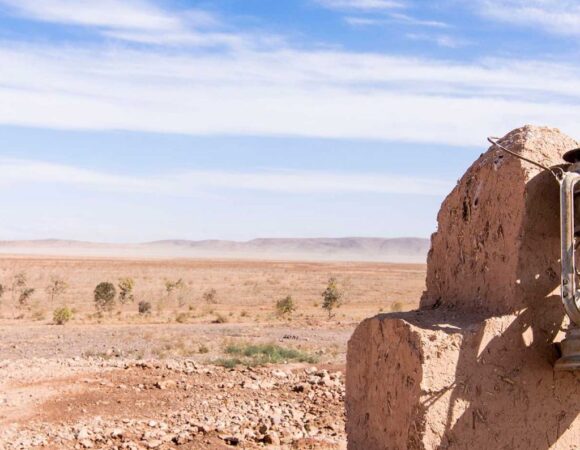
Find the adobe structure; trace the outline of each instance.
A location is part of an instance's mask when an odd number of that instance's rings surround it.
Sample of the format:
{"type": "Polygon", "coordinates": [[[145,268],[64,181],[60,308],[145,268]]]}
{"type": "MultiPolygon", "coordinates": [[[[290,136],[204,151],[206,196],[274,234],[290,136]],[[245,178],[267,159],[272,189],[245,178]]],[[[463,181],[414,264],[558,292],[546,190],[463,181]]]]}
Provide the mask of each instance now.
{"type": "MultiPolygon", "coordinates": [[[[553,365],[558,356],[553,343],[561,340],[568,323],[559,294],[560,252],[558,184],[550,174],[492,146],[468,170],[444,202],[438,215],[438,230],[432,237],[428,261],[426,288],[418,311],[380,315],[366,320],[359,325],[349,342],[347,362],[346,399],[348,445],[350,450],[407,449],[580,449],[580,372],[554,372],[553,365]]],[[[517,153],[548,166],[563,164],[562,154],[580,144],[556,129],[526,126],[511,132],[499,141],[502,145],[517,153]]]]}

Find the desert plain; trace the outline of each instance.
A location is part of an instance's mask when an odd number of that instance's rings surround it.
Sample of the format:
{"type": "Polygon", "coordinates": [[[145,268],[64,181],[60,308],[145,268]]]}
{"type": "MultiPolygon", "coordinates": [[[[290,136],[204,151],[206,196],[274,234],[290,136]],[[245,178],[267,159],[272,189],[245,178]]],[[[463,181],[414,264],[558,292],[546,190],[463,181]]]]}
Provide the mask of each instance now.
{"type": "Polygon", "coordinates": [[[3,255],[0,261],[0,283],[4,289],[0,301],[0,449],[47,448],[51,449],[88,448],[127,449],[167,448],[346,448],[343,410],[346,345],[356,325],[364,318],[383,312],[415,309],[424,288],[425,264],[394,264],[374,262],[312,262],[241,260],[149,259],[67,256],[3,255]],[[94,289],[100,282],[110,282],[117,290],[114,303],[105,311],[95,308],[94,289]],[[330,312],[324,310],[322,293],[333,278],[341,295],[340,306],[330,312]],[[119,283],[132,279],[132,292],[123,302],[119,296],[119,283]],[[54,311],[67,307],[71,315],[63,326],[55,323],[54,311]],[[276,303],[291,296],[293,311],[282,314],[276,303]],[[62,289],[50,290],[57,280],[62,289]],[[148,304],[147,311],[139,310],[139,305],[148,304]]]}

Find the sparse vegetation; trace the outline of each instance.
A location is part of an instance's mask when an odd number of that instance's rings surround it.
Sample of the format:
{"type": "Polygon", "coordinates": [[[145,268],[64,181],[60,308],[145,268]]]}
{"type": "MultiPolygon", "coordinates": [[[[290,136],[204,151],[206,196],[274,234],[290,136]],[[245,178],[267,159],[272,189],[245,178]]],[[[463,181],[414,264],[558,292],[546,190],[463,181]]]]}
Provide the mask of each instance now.
{"type": "Polygon", "coordinates": [[[323,299],[322,308],[327,311],[329,320],[334,317],[334,310],[342,305],[343,293],[339,290],[336,279],[333,277],[329,279],[327,286],[325,290],[322,294],[323,299]]]}
{"type": "Polygon", "coordinates": [[[188,322],[190,318],[190,316],[188,313],[182,312],[178,314],[177,315],[175,320],[178,324],[179,323],[183,324],[188,322]]]}
{"type": "Polygon", "coordinates": [[[59,296],[63,295],[68,288],[68,284],[62,279],[56,276],[51,276],[50,282],[46,288],[46,292],[49,297],[50,303],[54,303],[54,300],[58,298],[59,296]]]}
{"type": "Polygon", "coordinates": [[[165,283],[165,288],[167,295],[171,295],[175,290],[182,289],[185,285],[184,281],[180,277],[180,279],[174,281],[172,280],[166,280],[165,283]]]}
{"type": "Polygon", "coordinates": [[[114,308],[115,304],[116,292],[115,286],[109,282],[102,282],[97,285],[94,291],[94,301],[96,309],[99,313],[106,312],[111,312],[114,308]]]}
{"type": "Polygon", "coordinates": [[[399,312],[403,311],[404,307],[403,303],[399,301],[394,301],[390,306],[390,311],[393,312],[399,312]]]}
{"type": "Polygon", "coordinates": [[[134,302],[135,298],[134,297],[134,291],[135,283],[134,279],[129,277],[125,277],[120,279],[118,283],[119,295],[119,300],[121,304],[125,304],[129,302],[134,302]]]}
{"type": "Polygon", "coordinates": [[[36,289],[28,287],[28,283],[26,273],[21,272],[14,275],[12,283],[12,298],[13,302],[17,301],[18,308],[24,308],[28,307],[28,302],[36,289]]]}
{"type": "Polygon", "coordinates": [[[217,324],[223,324],[228,322],[228,318],[225,316],[219,313],[217,313],[215,318],[212,322],[212,323],[217,324]]]}
{"type": "Polygon", "coordinates": [[[202,296],[204,301],[207,303],[212,304],[216,304],[217,302],[217,290],[212,288],[204,292],[202,296]]]}
{"type": "Polygon", "coordinates": [[[73,313],[71,309],[67,307],[62,307],[54,310],[53,315],[53,322],[58,325],[63,325],[70,321],[73,317],[73,313]]]}
{"type": "Polygon", "coordinates": [[[143,316],[147,316],[151,314],[152,308],[152,306],[150,302],[146,301],[140,301],[138,305],[138,311],[139,315],[143,316]]]}
{"type": "Polygon", "coordinates": [[[30,288],[26,287],[28,288],[23,288],[20,292],[18,299],[18,304],[20,308],[27,308],[29,305],[29,301],[32,295],[34,294],[35,290],[34,288],[30,288]]]}
{"type": "Polygon", "coordinates": [[[290,317],[296,309],[294,302],[291,296],[289,295],[284,298],[276,302],[276,312],[279,317],[290,317]]]}
{"type": "Polygon", "coordinates": [[[242,345],[228,345],[225,349],[225,353],[232,356],[229,358],[218,359],[215,363],[228,368],[232,368],[238,365],[244,365],[249,367],[270,364],[277,364],[293,362],[300,362],[313,364],[319,361],[317,357],[295,349],[285,348],[275,344],[244,344],[242,345]]]}

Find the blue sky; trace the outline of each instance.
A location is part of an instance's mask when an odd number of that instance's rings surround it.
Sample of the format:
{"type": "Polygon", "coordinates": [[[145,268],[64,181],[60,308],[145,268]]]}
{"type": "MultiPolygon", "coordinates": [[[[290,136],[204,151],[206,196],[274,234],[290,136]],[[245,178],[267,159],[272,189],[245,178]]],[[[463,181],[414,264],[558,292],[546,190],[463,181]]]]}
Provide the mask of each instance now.
{"type": "Polygon", "coordinates": [[[0,215],[0,239],[58,238],[118,242],[179,238],[248,240],[255,237],[320,236],[428,236],[435,228],[438,205],[471,162],[485,149],[485,136],[502,134],[525,123],[552,125],[578,137],[580,82],[579,51],[580,5],[577,1],[535,0],[221,0],[203,1],[169,0],[0,0],[0,215]]]}

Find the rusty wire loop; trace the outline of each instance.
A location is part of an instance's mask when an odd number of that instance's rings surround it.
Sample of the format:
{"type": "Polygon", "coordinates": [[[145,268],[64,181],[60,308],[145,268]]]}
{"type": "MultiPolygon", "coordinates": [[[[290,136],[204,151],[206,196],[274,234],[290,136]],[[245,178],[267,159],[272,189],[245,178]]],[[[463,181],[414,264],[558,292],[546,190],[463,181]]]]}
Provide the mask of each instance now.
{"type": "Polygon", "coordinates": [[[496,137],[488,137],[487,139],[492,145],[496,146],[515,157],[525,161],[551,173],[560,184],[564,174],[564,170],[558,167],[552,168],[548,167],[536,161],[529,159],[514,152],[508,149],[502,145],[497,142],[500,139],[496,137]]]}

